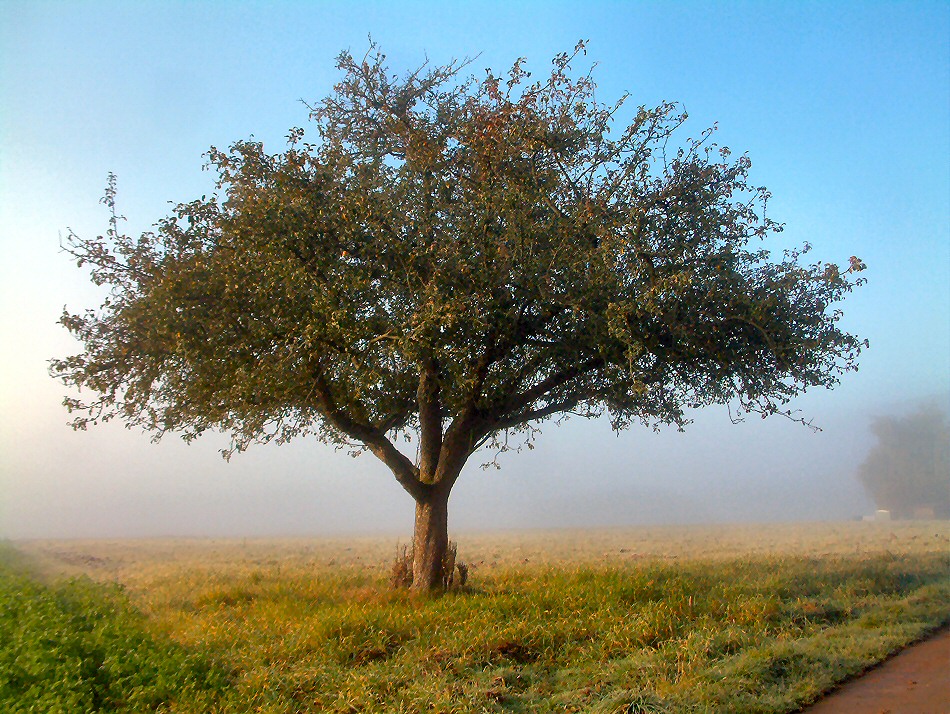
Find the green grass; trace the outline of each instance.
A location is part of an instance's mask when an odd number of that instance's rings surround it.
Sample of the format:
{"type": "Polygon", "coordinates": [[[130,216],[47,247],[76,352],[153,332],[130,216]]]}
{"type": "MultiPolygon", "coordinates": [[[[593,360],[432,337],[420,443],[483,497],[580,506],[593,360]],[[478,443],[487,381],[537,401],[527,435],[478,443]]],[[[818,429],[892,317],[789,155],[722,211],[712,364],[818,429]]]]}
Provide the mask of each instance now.
{"type": "MultiPolygon", "coordinates": [[[[950,620],[950,559],[945,524],[869,529],[859,523],[843,531],[796,532],[764,553],[753,536],[745,553],[726,529],[718,532],[727,556],[692,546],[696,558],[675,549],[676,534],[666,532],[665,556],[628,558],[630,547],[598,547],[572,559],[564,541],[548,538],[548,556],[516,541],[473,542],[477,565],[470,590],[421,601],[386,588],[386,569],[375,550],[339,544],[329,551],[317,542],[238,544],[234,543],[42,544],[21,548],[47,571],[85,569],[98,578],[118,578],[126,589],[75,579],[49,588],[4,568],[2,641],[1,673],[13,662],[36,662],[30,683],[60,707],[41,705],[36,711],[90,711],[107,699],[90,699],[90,687],[107,693],[109,708],[190,712],[789,712],[816,699],[823,691],[950,620]],[[502,551],[529,555],[498,563],[487,559],[502,551]],[[84,709],[62,698],[82,692],[84,709]],[[117,654],[135,652],[127,662],[117,654]]],[[[641,534],[634,537],[640,553],[661,547],[641,534]]],[[[688,538],[708,544],[714,533],[698,538],[693,531],[688,538]]]]}
{"type": "Polygon", "coordinates": [[[188,701],[188,708],[197,711],[212,704],[228,683],[226,672],[201,653],[192,652],[166,638],[155,638],[144,629],[144,617],[131,606],[119,587],[100,584],[86,578],[74,578],[49,587],[36,581],[9,547],[0,545],[0,660],[0,712],[35,712],[71,714],[100,711],[157,711],[175,708],[176,701],[188,701]]]}

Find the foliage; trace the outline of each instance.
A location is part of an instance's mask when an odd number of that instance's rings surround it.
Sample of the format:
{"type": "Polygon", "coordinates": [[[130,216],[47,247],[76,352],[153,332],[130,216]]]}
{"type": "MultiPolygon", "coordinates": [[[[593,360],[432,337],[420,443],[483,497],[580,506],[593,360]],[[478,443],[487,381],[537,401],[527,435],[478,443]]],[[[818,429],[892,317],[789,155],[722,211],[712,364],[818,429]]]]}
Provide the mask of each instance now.
{"type": "Polygon", "coordinates": [[[148,634],[142,618],[128,602],[120,587],[97,584],[86,578],[73,579],[53,587],[41,585],[17,566],[5,546],[0,553],[0,698],[0,709],[11,714],[42,711],[50,713],[163,711],[184,699],[197,711],[229,685],[227,673],[205,656],[192,653],[172,643],[148,634]]]}
{"type": "Polygon", "coordinates": [[[889,416],[877,417],[870,428],[878,441],[859,468],[860,479],[879,507],[890,510],[895,517],[908,518],[923,509],[941,518],[950,518],[950,426],[946,413],[934,406],[923,406],[913,413],[903,417],[889,416]]]}
{"type": "Polygon", "coordinates": [[[749,182],[750,160],[712,142],[713,129],[683,140],[679,130],[688,117],[675,103],[635,109],[626,127],[615,126],[627,97],[609,106],[597,102],[592,75],[572,69],[586,49],[556,56],[550,76],[531,84],[522,59],[505,76],[461,79],[467,61],[421,67],[401,79],[391,74],[375,45],[362,60],[340,54],[341,80],[329,97],[311,107],[315,138],[295,127],[284,153],[268,154],[260,142],[247,140],[208,154],[222,193],[180,204],[153,229],[135,239],[120,232],[113,177],[105,197],[113,215],[108,233],[93,240],[70,234],[65,249],[111,292],[99,310],[63,315],[61,322],[83,343],[81,354],[52,361],[51,373],[95,396],[66,399],[78,428],[114,417],[158,434],[178,430],[188,440],[214,428],[233,435],[232,449],[314,433],[328,442],[366,447],[383,460],[418,502],[440,483],[446,496],[466,459],[483,443],[505,449],[511,432],[531,433],[538,422],[558,414],[610,415],[614,427],[687,423],[686,409],[737,400],[743,410],[772,414],[809,386],[833,387],[841,373],[854,369],[861,342],[838,329],[836,304],[854,287],[853,273],[864,267],[856,257],[846,268],[800,260],[807,247],[775,259],[759,242],[782,228],[764,214],[769,192],[749,182]],[[395,448],[398,434],[414,434],[420,455],[414,462],[395,448]]]}

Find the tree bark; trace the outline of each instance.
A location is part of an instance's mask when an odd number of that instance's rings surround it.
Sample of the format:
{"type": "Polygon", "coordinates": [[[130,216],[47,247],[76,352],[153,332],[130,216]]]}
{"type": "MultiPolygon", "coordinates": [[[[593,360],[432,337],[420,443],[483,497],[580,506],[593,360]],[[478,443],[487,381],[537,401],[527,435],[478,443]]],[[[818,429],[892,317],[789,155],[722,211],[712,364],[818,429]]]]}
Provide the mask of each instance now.
{"type": "Polygon", "coordinates": [[[449,493],[449,489],[434,488],[423,498],[417,499],[416,503],[413,545],[413,575],[412,590],[422,593],[428,593],[440,591],[444,588],[445,578],[443,563],[448,547],[447,519],[448,515],[447,505],[449,493]]]}

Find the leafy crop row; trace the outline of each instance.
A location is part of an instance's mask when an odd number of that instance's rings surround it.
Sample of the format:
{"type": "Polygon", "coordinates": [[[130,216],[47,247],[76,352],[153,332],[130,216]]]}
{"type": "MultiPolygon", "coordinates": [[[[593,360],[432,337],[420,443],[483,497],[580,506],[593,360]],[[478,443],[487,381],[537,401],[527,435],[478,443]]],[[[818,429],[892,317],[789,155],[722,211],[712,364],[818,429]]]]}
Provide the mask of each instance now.
{"type": "Polygon", "coordinates": [[[0,712],[37,712],[69,714],[104,711],[160,711],[170,709],[178,700],[187,700],[197,709],[227,685],[226,672],[206,657],[189,652],[176,643],[148,633],[143,616],[132,607],[120,586],[100,584],[82,576],[49,587],[32,578],[5,548],[0,557],[0,712]]]}

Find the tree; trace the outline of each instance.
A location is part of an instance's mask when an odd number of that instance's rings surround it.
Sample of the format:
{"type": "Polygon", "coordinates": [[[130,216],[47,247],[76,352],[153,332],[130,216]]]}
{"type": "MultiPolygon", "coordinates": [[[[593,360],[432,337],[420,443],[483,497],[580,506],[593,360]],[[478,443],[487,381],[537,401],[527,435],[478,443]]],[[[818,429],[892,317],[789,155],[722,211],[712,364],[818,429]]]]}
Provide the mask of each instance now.
{"type": "Polygon", "coordinates": [[[671,103],[637,109],[625,129],[613,126],[628,97],[608,106],[597,102],[591,74],[576,73],[571,66],[585,52],[583,43],[554,59],[550,76],[532,84],[520,58],[506,76],[461,79],[467,60],[393,76],[374,44],[361,61],[344,52],[337,59],[343,77],[330,96],[310,108],[315,137],[295,127],[282,154],[269,154],[253,139],[208,152],[220,193],[182,204],[137,240],[120,232],[113,176],[104,198],[112,214],[106,235],[86,240],[70,232],[65,248],[110,294],[97,311],[63,315],[61,321],[84,345],[81,354],[51,362],[51,374],[96,396],[92,401],[66,398],[77,428],[114,418],[160,435],[173,430],[189,441],[212,428],[232,435],[227,455],[257,442],[283,442],[305,435],[370,451],[385,463],[415,502],[413,588],[430,591],[442,586],[449,494],[468,458],[484,444],[499,450],[530,441],[540,422],[560,414],[609,415],[613,428],[687,424],[686,409],[731,402],[741,411],[774,414],[808,386],[833,387],[842,373],[855,369],[862,342],[837,328],[840,312],[830,308],[857,284],[858,258],[846,268],[800,262],[807,247],[774,261],[757,243],[782,228],[764,215],[769,192],[748,183],[750,160],[712,142],[712,129],[684,142],[676,138],[687,114],[671,103]],[[402,437],[411,438],[415,459],[396,448],[402,437]]]}
{"type": "Polygon", "coordinates": [[[878,441],[859,468],[859,478],[879,508],[889,510],[895,518],[912,518],[921,509],[932,510],[935,517],[950,518],[950,427],[946,414],[934,405],[927,405],[904,417],[885,416],[874,419],[870,428],[878,441]]]}

